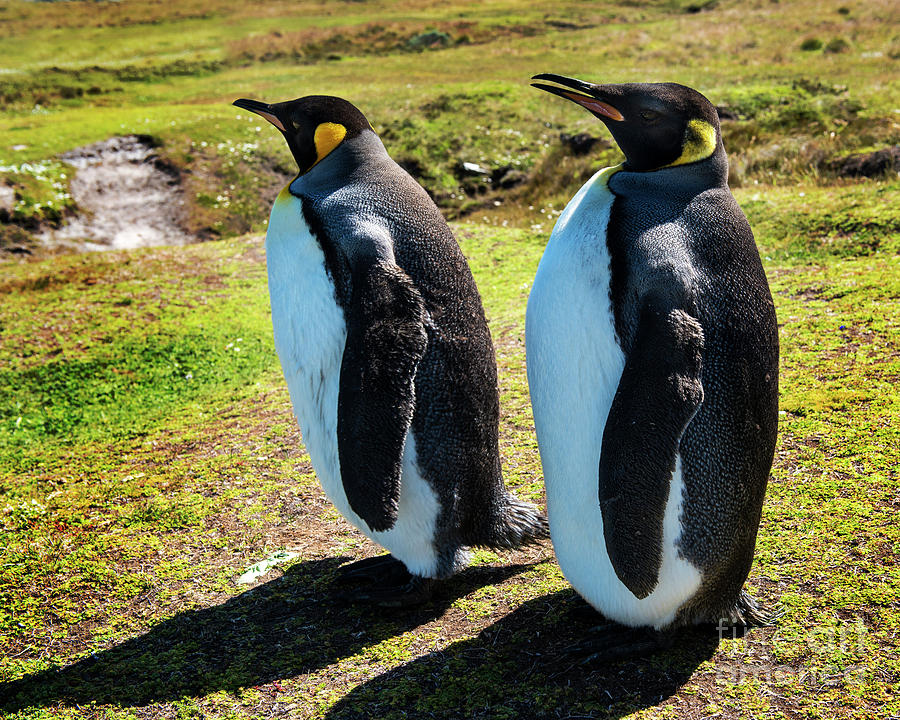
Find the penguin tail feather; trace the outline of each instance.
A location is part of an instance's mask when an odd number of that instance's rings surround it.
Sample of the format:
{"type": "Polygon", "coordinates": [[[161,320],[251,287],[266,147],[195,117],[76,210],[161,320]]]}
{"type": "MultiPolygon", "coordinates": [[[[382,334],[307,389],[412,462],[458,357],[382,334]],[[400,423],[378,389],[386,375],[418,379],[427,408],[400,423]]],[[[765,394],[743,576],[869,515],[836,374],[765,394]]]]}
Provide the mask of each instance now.
{"type": "Polygon", "coordinates": [[[507,492],[504,504],[500,510],[498,518],[492,529],[491,536],[480,545],[496,549],[511,549],[542,540],[550,537],[548,520],[544,514],[539,511],[535,505],[521,500],[507,492]]]}
{"type": "Polygon", "coordinates": [[[784,614],[784,610],[779,608],[774,610],[767,609],[746,592],[742,590],[732,612],[732,621],[735,625],[747,627],[754,626],[773,626],[784,614]]]}

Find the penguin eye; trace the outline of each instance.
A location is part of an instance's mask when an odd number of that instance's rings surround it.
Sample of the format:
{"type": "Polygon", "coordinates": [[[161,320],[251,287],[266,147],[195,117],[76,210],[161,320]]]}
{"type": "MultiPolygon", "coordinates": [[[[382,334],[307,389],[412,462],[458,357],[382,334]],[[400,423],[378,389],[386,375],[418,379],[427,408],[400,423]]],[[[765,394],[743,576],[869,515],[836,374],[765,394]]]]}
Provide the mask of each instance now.
{"type": "Polygon", "coordinates": [[[648,109],[640,110],[640,116],[644,121],[649,122],[654,122],[660,117],[660,113],[656,111],[648,109]]]}

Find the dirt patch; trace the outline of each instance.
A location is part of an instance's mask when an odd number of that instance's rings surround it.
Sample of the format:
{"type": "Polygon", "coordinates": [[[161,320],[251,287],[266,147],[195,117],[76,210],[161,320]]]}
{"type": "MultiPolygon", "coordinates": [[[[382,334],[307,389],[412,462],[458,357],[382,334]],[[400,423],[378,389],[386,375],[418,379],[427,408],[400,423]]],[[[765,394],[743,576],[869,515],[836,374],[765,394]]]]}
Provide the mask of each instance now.
{"type": "Polygon", "coordinates": [[[164,245],[183,245],[197,240],[182,228],[185,217],[185,205],[178,172],[162,162],[148,139],[136,135],[113,138],[64,153],[60,159],[76,168],[71,184],[71,194],[81,212],[57,229],[47,229],[38,236],[47,246],[89,250],[124,249],[164,245]]]}
{"type": "Polygon", "coordinates": [[[15,193],[12,187],[10,187],[4,184],[0,184],[0,213],[8,215],[12,212],[15,202],[15,193]]]}

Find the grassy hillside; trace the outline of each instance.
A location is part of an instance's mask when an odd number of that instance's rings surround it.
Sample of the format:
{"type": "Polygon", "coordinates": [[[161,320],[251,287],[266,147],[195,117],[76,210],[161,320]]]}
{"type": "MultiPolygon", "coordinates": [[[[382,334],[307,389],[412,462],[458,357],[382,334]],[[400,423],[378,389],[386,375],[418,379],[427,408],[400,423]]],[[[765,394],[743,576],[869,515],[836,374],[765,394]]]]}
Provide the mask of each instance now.
{"type": "Polygon", "coordinates": [[[898,143],[897,9],[889,2],[774,2],[528,3],[248,2],[9,2],[0,7],[0,177],[15,193],[1,228],[4,240],[74,212],[60,152],[121,133],[149,134],[187,188],[191,228],[221,239],[183,248],[0,259],[0,716],[15,718],[249,717],[344,718],[890,717],[900,715],[898,467],[900,463],[900,211],[897,172],[873,178],[841,178],[832,161],[898,143]],[[525,377],[523,311],[534,272],[555,217],[586,175],[619,156],[590,115],[528,88],[528,77],[543,70],[607,81],[672,79],[699,87],[732,118],[723,122],[735,193],[755,229],[776,301],[782,347],[780,437],[749,586],[757,597],[786,611],[777,626],[719,640],[715,632],[684,633],[672,649],[641,661],[585,664],[568,650],[598,621],[562,578],[549,543],[511,554],[478,553],[473,567],[443,586],[433,602],[416,611],[380,611],[356,602],[331,580],[340,561],[376,554],[377,548],[344,522],[323,496],[303,448],[272,345],[261,233],[271,198],[293,169],[283,141],[259,120],[228,105],[237,96],[278,100],[316,92],[341,94],[363,107],[394,156],[416,173],[451,218],[485,300],[500,363],[502,452],[506,479],[519,495],[543,503],[543,488],[525,377]],[[460,161],[480,162],[499,178],[515,170],[521,182],[510,189],[459,173],[460,161]],[[583,132],[600,138],[588,155],[575,155],[559,136],[583,132]],[[246,584],[237,579],[266,558],[281,562],[246,584]]]}
{"type": "MultiPolygon", "coordinates": [[[[120,133],[153,135],[169,161],[183,169],[194,229],[225,236],[261,229],[269,199],[294,169],[281,137],[229,103],[242,95],[276,101],[314,93],[339,94],[355,101],[372,120],[393,156],[413,171],[451,216],[470,213],[520,225],[543,222],[541,211],[564,202],[598,163],[614,163],[619,157],[598,121],[574,105],[546,97],[527,86],[535,72],[552,71],[602,81],[674,80],[697,87],[729,112],[724,131],[735,186],[832,186],[837,180],[829,162],[838,157],[900,142],[896,110],[900,104],[895,68],[900,49],[894,29],[900,16],[893,2],[689,2],[565,2],[547,6],[515,0],[480,3],[276,2],[231,4],[210,0],[171,5],[134,0],[126,3],[29,3],[13,0],[0,11],[0,96],[0,176],[17,189],[16,221],[23,225],[40,218],[55,221],[71,207],[57,153],[120,133]],[[482,164],[496,177],[515,169],[522,184],[500,193],[488,177],[465,177],[458,169],[462,161],[482,164]],[[559,137],[583,131],[603,139],[588,156],[572,156],[559,137]]],[[[891,229],[897,231],[897,214],[890,213],[891,229]]]]}

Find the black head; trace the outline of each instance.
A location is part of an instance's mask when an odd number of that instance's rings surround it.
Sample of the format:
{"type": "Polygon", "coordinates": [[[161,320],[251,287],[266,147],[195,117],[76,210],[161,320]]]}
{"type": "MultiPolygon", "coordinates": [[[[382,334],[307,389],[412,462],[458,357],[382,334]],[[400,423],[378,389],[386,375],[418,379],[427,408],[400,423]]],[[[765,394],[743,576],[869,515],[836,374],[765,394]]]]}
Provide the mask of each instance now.
{"type": "Polygon", "coordinates": [[[703,160],[713,154],[721,145],[718,115],[714,107],[702,94],[691,88],[673,83],[638,83],[597,85],[554,74],[538,74],[532,79],[549,80],[574,90],[533,82],[534,87],[556,94],[579,104],[604,122],[625,155],[628,170],[646,171],[703,160]]]}
{"type": "Polygon", "coordinates": [[[309,96],[290,101],[270,104],[248,99],[235,100],[234,105],[262,116],[282,132],[297,163],[301,174],[307,172],[343,142],[357,135],[364,130],[372,130],[370,125],[363,114],[355,106],[343,99],[331,96],[309,96]]]}

